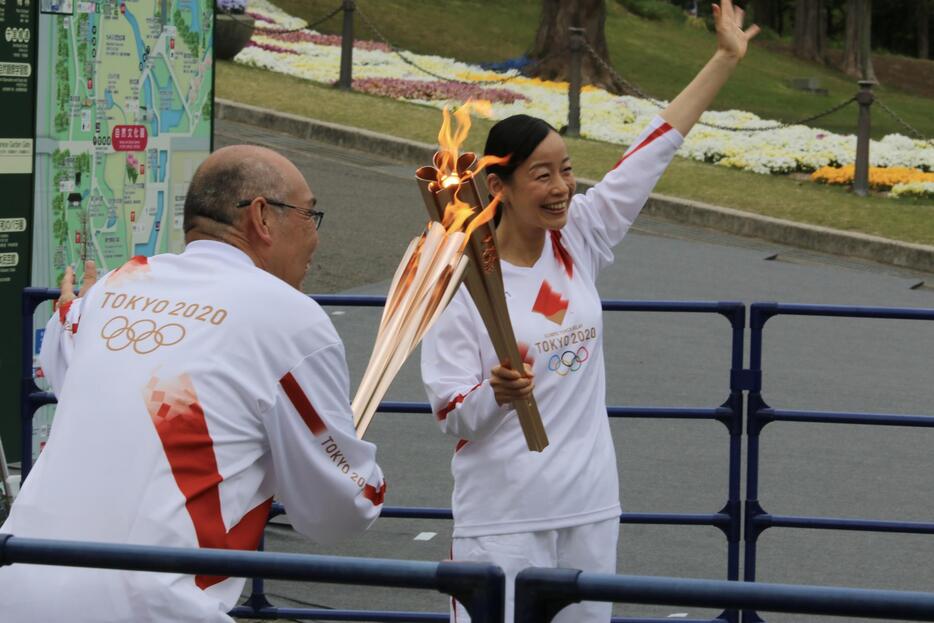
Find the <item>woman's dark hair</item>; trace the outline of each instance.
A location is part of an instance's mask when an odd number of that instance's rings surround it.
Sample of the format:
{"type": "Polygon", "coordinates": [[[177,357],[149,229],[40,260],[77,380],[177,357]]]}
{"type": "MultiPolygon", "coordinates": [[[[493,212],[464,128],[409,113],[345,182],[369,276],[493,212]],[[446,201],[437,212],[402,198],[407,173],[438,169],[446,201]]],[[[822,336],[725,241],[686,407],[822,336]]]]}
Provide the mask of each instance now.
{"type": "Polygon", "coordinates": [[[485,168],[487,173],[494,173],[504,181],[508,181],[517,168],[526,160],[551,131],[558,131],[544,120],[524,114],[517,114],[504,119],[495,124],[489,132],[484,150],[484,155],[511,156],[507,164],[499,165],[491,165],[485,168]]]}
{"type": "MultiPolygon", "coordinates": [[[[551,131],[558,131],[544,120],[524,114],[518,114],[506,118],[496,123],[489,132],[484,150],[484,155],[511,156],[506,164],[495,164],[487,166],[485,170],[489,174],[496,174],[503,182],[508,182],[517,168],[525,161],[546,137],[551,131]]],[[[498,226],[502,213],[500,207],[495,214],[494,221],[498,226]]]]}

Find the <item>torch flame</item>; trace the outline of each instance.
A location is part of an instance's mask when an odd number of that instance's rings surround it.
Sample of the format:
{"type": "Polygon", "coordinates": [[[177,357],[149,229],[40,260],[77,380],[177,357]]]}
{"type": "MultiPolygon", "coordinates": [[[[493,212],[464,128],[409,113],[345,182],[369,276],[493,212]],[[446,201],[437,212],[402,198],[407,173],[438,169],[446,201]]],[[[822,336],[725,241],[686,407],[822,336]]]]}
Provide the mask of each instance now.
{"type": "Polygon", "coordinates": [[[470,111],[472,103],[469,99],[465,104],[457,109],[453,114],[456,121],[456,128],[452,128],[451,114],[447,106],[444,107],[442,125],[438,135],[441,159],[438,168],[439,175],[438,182],[443,186],[446,178],[452,176],[457,177],[456,164],[459,154],[459,149],[466,139],[471,126],[470,111]]]}
{"type": "Polygon", "coordinates": [[[489,221],[493,216],[499,201],[495,200],[478,214],[471,205],[458,198],[462,186],[490,164],[503,164],[509,161],[509,156],[503,157],[490,155],[482,157],[471,170],[459,171],[457,167],[461,148],[468,135],[471,125],[471,112],[490,117],[492,112],[492,104],[487,100],[468,100],[452,114],[446,106],[443,110],[443,121],[438,136],[440,149],[435,164],[437,180],[433,183],[434,188],[447,189],[453,188],[452,198],[445,208],[442,223],[448,234],[461,230],[468,221],[467,237],[478,227],[489,221]]]}
{"type": "Polygon", "coordinates": [[[464,247],[470,238],[474,230],[490,221],[494,216],[501,199],[500,195],[498,193],[493,199],[469,224],[465,232],[464,247]]]}
{"type": "Polygon", "coordinates": [[[474,210],[470,205],[458,199],[455,193],[454,199],[446,206],[442,223],[448,234],[461,231],[464,224],[468,219],[474,215],[474,210]]]}

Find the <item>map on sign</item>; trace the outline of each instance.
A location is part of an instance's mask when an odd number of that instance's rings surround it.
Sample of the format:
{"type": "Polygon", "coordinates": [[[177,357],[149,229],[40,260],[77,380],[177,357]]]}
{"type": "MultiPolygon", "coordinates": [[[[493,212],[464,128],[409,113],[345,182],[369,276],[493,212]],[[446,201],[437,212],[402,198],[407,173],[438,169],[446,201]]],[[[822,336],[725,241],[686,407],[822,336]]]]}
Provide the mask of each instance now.
{"type": "Polygon", "coordinates": [[[134,255],[150,255],[184,248],[182,222],[184,196],[195,169],[208,154],[211,146],[213,82],[212,50],[213,0],[74,0],[71,15],[42,15],[40,21],[36,155],[37,251],[47,246],[47,260],[37,259],[34,283],[57,285],[67,266],[74,266],[81,277],[84,259],[94,259],[102,273],[117,267],[134,255]]]}

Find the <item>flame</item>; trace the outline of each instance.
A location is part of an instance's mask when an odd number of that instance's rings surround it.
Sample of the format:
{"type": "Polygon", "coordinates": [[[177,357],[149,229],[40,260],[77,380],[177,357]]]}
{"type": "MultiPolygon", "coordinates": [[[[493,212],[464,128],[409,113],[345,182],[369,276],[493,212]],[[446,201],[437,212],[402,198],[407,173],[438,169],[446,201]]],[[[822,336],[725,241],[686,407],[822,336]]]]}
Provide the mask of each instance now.
{"type": "Polygon", "coordinates": [[[468,204],[459,199],[455,194],[454,198],[448,204],[445,209],[444,216],[442,224],[448,234],[461,231],[464,224],[468,219],[474,215],[474,209],[468,204]]]}
{"type": "Polygon", "coordinates": [[[474,230],[490,221],[494,216],[501,199],[500,195],[498,193],[493,199],[469,224],[465,232],[465,245],[470,238],[474,230]]]}
{"type": "Polygon", "coordinates": [[[442,111],[443,118],[438,137],[440,160],[437,167],[438,173],[437,182],[441,188],[447,188],[472,176],[490,164],[506,163],[509,157],[486,156],[482,157],[473,173],[457,171],[457,160],[461,154],[460,150],[468,135],[472,124],[471,119],[472,113],[488,118],[492,116],[492,103],[486,100],[475,100],[469,99],[453,112],[454,123],[452,126],[452,114],[446,105],[442,111]]]}
{"type": "Polygon", "coordinates": [[[445,208],[442,223],[448,234],[462,230],[467,225],[464,245],[474,230],[490,221],[495,213],[500,200],[498,196],[479,212],[470,204],[459,198],[463,186],[489,165],[504,164],[509,161],[510,155],[505,157],[490,155],[481,157],[470,170],[458,171],[457,167],[460,150],[468,135],[471,127],[471,112],[487,117],[492,116],[492,103],[486,100],[469,100],[452,113],[446,106],[442,112],[443,118],[441,128],[438,135],[439,155],[436,164],[436,181],[432,183],[433,190],[453,189],[451,199],[445,208]]]}
{"type": "Polygon", "coordinates": [[[438,182],[443,186],[446,178],[452,176],[457,177],[456,165],[460,148],[466,139],[471,126],[470,111],[473,102],[469,99],[465,104],[457,109],[453,114],[456,121],[456,128],[452,128],[451,114],[447,106],[444,107],[442,125],[438,135],[438,141],[440,148],[441,159],[438,167],[438,182]]]}
{"type": "Polygon", "coordinates": [[[477,115],[488,119],[492,118],[492,102],[489,100],[470,100],[472,103],[472,108],[477,115]]]}

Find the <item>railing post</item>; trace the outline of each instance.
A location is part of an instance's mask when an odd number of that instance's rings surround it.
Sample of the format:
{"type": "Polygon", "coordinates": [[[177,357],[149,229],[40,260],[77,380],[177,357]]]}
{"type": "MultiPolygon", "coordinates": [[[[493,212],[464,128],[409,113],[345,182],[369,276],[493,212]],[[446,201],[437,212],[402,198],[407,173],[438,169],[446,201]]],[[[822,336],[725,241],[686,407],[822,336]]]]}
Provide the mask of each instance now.
{"type": "MultiPolygon", "coordinates": [[[[264,590],[264,578],[260,577],[253,577],[251,580],[251,595],[243,602],[242,606],[250,608],[256,613],[264,609],[273,607],[273,604],[266,598],[264,590]]],[[[264,551],[264,547],[265,535],[261,535],[260,540],[257,547],[257,551],[264,551]]]]}
{"type": "Polygon", "coordinates": [[[504,622],[505,594],[505,576],[503,570],[496,565],[445,561],[439,564],[437,568],[438,589],[453,597],[464,606],[472,620],[494,623],[504,622]]]}
{"type": "Polygon", "coordinates": [[[354,22],[355,0],[343,0],[343,24],[341,46],[340,77],[339,76],[338,87],[345,90],[352,90],[352,60],[354,37],[354,22]]]}
{"type": "Polygon", "coordinates": [[[857,137],[857,146],[853,190],[856,195],[863,197],[867,196],[869,187],[869,156],[871,123],[870,118],[870,108],[874,100],[872,87],[875,83],[869,80],[859,80],[859,91],[856,97],[859,107],[857,137]]]}
{"type": "Polygon", "coordinates": [[[33,318],[37,305],[33,298],[29,289],[25,289],[22,296],[22,327],[23,333],[21,359],[20,408],[20,463],[21,467],[20,486],[22,486],[32,466],[32,452],[33,420],[35,408],[31,399],[31,394],[38,389],[33,376],[33,360],[32,355],[34,335],[34,325],[33,318]]]}
{"type": "Polygon", "coordinates": [[[570,54],[569,77],[569,109],[566,135],[572,137],[580,137],[580,118],[581,66],[581,54],[584,42],[584,28],[570,27],[570,54]]]}
{"type": "Polygon", "coordinates": [[[518,573],[515,582],[514,623],[550,623],[559,612],[567,606],[580,601],[577,589],[577,580],[581,573],[581,570],[557,568],[528,568],[518,573]]]}

